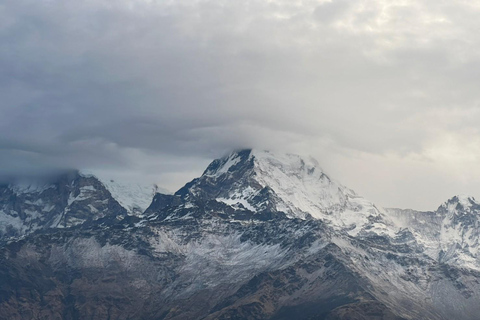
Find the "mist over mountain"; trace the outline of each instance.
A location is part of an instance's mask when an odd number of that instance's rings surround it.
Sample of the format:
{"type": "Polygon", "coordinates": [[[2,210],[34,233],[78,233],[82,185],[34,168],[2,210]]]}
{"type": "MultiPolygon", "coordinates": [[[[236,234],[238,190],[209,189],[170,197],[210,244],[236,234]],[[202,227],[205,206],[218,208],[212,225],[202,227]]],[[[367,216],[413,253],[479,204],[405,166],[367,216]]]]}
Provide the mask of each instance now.
{"type": "Polygon", "coordinates": [[[447,200],[435,210],[428,212],[380,207],[338,182],[324,171],[315,159],[266,151],[246,149],[236,151],[210,163],[203,173],[172,194],[159,192],[158,186],[130,184],[80,171],[73,171],[41,183],[11,183],[0,186],[0,317],[7,319],[343,319],[389,319],[475,320],[480,310],[480,259],[479,255],[480,205],[472,196],[456,195],[447,200]]]}

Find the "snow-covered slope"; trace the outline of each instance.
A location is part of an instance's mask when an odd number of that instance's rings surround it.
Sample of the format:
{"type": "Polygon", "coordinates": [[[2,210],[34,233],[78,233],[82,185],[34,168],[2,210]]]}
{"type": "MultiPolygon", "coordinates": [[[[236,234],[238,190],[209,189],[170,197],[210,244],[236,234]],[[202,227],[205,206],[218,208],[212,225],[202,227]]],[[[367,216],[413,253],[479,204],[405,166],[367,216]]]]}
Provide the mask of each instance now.
{"type": "Polygon", "coordinates": [[[310,218],[321,219],[354,235],[364,232],[372,232],[394,234],[397,230],[381,208],[377,208],[374,204],[358,195],[352,190],[331,179],[320,167],[314,158],[303,158],[297,155],[287,154],[276,154],[268,151],[250,150],[241,150],[212,162],[201,177],[188,184],[176,194],[193,197],[211,198],[230,205],[240,205],[247,210],[258,212],[266,210],[285,213],[288,217],[304,219],[310,218]]]}
{"type": "Polygon", "coordinates": [[[156,193],[161,193],[168,194],[168,191],[159,187],[155,184],[151,183],[144,183],[121,180],[117,178],[112,178],[100,172],[85,171],[81,171],[82,175],[87,177],[92,176],[98,179],[106,188],[111,194],[114,199],[120,203],[130,214],[137,215],[141,215],[148,207],[151,203],[153,198],[156,193]]]}
{"type": "Polygon", "coordinates": [[[290,212],[294,214],[300,212],[311,214],[315,218],[321,218],[330,212],[342,210],[346,207],[349,199],[357,197],[355,193],[351,190],[330,179],[319,166],[316,160],[312,158],[302,158],[296,155],[286,154],[280,155],[265,151],[252,150],[251,155],[254,162],[255,180],[263,187],[269,186],[283,201],[277,205],[277,210],[281,211],[290,212]]]}

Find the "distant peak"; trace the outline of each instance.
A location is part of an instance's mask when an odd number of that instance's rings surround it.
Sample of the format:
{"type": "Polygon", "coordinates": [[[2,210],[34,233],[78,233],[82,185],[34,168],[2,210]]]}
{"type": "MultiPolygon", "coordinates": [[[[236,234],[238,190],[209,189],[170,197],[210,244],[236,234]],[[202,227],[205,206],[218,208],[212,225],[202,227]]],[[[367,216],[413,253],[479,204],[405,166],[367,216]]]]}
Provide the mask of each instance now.
{"type": "Polygon", "coordinates": [[[446,203],[459,203],[463,205],[467,205],[467,206],[473,203],[475,203],[477,202],[474,197],[469,195],[464,194],[460,194],[454,196],[448,200],[447,201],[446,203]]]}
{"type": "Polygon", "coordinates": [[[231,172],[238,165],[244,165],[248,162],[251,157],[252,150],[250,149],[241,150],[235,151],[223,157],[213,160],[204,172],[202,176],[213,177],[217,177],[221,176],[226,173],[231,172]]]}
{"type": "Polygon", "coordinates": [[[475,200],[475,198],[473,196],[465,194],[461,194],[454,196],[457,198],[461,201],[466,200],[475,200]]]}
{"type": "Polygon", "coordinates": [[[477,209],[480,207],[480,203],[476,201],[474,197],[469,195],[461,194],[460,195],[456,195],[451,198],[442,204],[439,208],[439,212],[452,212],[465,211],[463,210],[469,211],[473,209],[477,209]]]}
{"type": "Polygon", "coordinates": [[[160,187],[156,183],[149,181],[144,181],[127,177],[123,177],[120,175],[115,175],[107,172],[87,170],[82,170],[79,174],[83,177],[96,179],[108,190],[113,198],[123,207],[132,214],[142,214],[152,202],[153,198],[156,193],[171,194],[169,191],[160,187]]]}

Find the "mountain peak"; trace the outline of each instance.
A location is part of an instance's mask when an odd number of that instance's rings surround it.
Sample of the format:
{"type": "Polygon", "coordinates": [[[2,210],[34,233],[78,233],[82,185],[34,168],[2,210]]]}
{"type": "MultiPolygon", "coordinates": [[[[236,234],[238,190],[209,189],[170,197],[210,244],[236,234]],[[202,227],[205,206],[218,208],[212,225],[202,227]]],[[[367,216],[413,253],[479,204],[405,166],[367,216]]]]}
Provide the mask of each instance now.
{"type": "Polygon", "coordinates": [[[217,178],[224,174],[235,171],[241,166],[245,169],[254,169],[258,175],[266,173],[265,169],[274,167],[281,171],[285,174],[290,176],[295,175],[298,179],[302,173],[311,176],[326,176],[316,160],[311,157],[302,157],[296,154],[271,152],[267,150],[247,149],[241,149],[233,152],[226,156],[215,160],[208,166],[203,175],[208,177],[217,178]]]}
{"type": "Polygon", "coordinates": [[[215,160],[209,165],[202,176],[188,183],[175,194],[189,201],[211,199],[228,205],[255,213],[282,213],[291,218],[306,219],[310,218],[321,219],[341,228],[346,228],[354,233],[359,232],[375,218],[383,214],[372,203],[357,195],[351,190],[330,178],[320,167],[317,161],[311,157],[302,157],[298,155],[251,149],[233,151],[231,154],[215,160]]]}
{"type": "Polygon", "coordinates": [[[480,203],[476,201],[473,196],[463,194],[459,194],[454,196],[442,204],[439,208],[439,212],[449,212],[466,211],[470,211],[476,208],[480,208],[480,203]]]}
{"type": "Polygon", "coordinates": [[[472,203],[476,203],[476,201],[474,197],[466,194],[459,194],[457,195],[456,195],[450,199],[459,203],[466,206],[470,206],[472,203]]]}
{"type": "Polygon", "coordinates": [[[251,160],[251,158],[253,151],[252,149],[244,149],[242,150],[234,151],[228,155],[214,160],[210,164],[204,172],[202,176],[213,177],[219,177],[224,174],[234,170],[237,164],[242,163],[244,167],[246,163],[251,160]]]}

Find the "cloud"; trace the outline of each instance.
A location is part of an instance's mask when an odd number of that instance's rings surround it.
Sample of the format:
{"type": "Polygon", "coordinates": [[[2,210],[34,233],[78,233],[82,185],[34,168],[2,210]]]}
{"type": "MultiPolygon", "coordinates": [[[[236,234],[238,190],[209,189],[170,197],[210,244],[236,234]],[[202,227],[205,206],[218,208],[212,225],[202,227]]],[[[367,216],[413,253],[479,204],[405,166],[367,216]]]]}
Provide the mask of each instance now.
{"type": "Polygon", "coordinates": [[[321,23],[328,24],[333,22],[340,18],[345,12],[349,7],[352,2],[344,0],[338,0],[334,1],[323,2],[314,9],[314,17],[321,23]]]}
{"type": "Polygon", "coordinates": [[[0,108],[0,176],[58,168],[87,167],[158,179],[173,189],[185,182],[185,177],[199,174],[208,160],[234,148],[254,147],[314,154],[343,182],[376,201],[389,206],[415,206],[430,209],[450,193],[473,192],[480,186],[476,181],[459,177],[480,172],[472,160],[466,174],[464,160],[442,154],[465,153],[463,159],[479,159],[480,151],[462,140],[478,140],[479,101],[477,92],[479,83],[478,5],[461,1],[397,1],[369,0],[355,1],[232,1],[210,0],[148,1],[144,0],[22,1],[7,0],[0,7],[0,94],[2,101],[0,108]],[[403,179],[402,173],[412,169],[420,182],[403,179]],[[425,196],[413,201],[409,194],[414,191],[425,196]],[[450,149],[453,140],[466,148],[450,149]],[[443,167],[459,174],[454,177],[444,172],[443,167]],[[376,168],[381,168],[381,175],[371,175],[376,168]]]}

